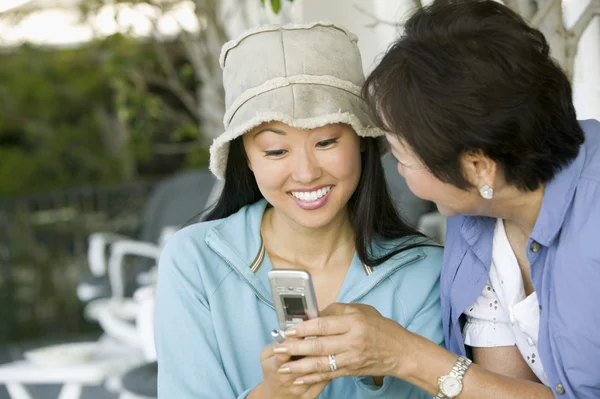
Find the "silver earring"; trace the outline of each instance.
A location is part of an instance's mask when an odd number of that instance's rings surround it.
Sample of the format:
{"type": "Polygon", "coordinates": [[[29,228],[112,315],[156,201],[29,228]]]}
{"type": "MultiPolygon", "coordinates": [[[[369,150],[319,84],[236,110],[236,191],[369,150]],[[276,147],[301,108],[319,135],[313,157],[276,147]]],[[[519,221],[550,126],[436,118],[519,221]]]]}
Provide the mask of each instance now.
{"type": "Polygon", "coordinates": [[[485,184],[481,186],[479,190],[481,196],[485,199],[490,200],[493,198],[493,194],[494,194],[493,188],[486,184],[485,184]]]}

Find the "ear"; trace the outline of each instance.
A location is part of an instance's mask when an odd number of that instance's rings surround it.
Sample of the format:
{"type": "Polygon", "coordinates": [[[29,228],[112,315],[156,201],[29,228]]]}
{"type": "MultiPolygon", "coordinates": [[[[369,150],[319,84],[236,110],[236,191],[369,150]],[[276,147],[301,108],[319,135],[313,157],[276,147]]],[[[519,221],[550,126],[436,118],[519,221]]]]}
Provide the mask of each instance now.
{"type": "Polygon", "coordinates": [[[249,169],[253,172],[252,164],[251,163],[248,157],[246,155],[247,166],[248,164],[249,169]]]}
{"type": "Polygon", "coordinates": [[[478,189],[485,184],[494,189],[494,183],[496,179],[497,169],[497,165],[495,161],[485,155],[480,151],[465,153],[461,156],[461,162],[465,178],[476,188],[478,189]]]}

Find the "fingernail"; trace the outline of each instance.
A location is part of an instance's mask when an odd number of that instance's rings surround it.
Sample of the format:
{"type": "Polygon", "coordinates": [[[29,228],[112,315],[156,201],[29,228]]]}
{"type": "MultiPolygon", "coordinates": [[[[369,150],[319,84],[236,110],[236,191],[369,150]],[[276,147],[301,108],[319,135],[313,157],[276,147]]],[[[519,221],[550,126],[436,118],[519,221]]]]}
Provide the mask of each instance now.
{"type": "Polygon", "coordinates": [[[285,347],[278,347],[273,349],[274,353],[279,354],[284,354],[289,352],[289,350],[285,347]]]}
{"type": "Polygon", "coordinates": [[[303,385],[304,383],[304,381],[302,380],[296,380],[292,383],[295,385],[303,385]]]}
{"type": "Polygon", "coordinates": [[[291,369],[288,367],[282,367],[278,369],[278,373],[283,374],[289,374],[291,373],[291,369]]]}
{"type": "Polygon", "coordinates": [[[294,336],[298,333],[297,332],[296,330],[287,330],[286,332],[285,330],[285,335],[288,336],[294,336]]]}

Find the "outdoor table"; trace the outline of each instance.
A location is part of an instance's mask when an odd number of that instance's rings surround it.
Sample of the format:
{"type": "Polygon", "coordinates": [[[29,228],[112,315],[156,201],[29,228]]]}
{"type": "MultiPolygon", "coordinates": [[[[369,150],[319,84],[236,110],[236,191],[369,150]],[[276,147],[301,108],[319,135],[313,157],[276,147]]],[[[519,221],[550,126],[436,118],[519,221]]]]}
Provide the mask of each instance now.
{"type": "MultiPolygon", "coordinates": [[[[56,364],[32,361],[31,356],[27,359],[0,365],[0,384],[6,385],[11,399],[33,399],[25,385],[36,384],[61,384],[62,388],[57,399],[80,399],[83,386],[97,386],[102,384],[109,378],[121,375],[130,369],[144,363],[144,356],[140,349],[133,348],[117,344],[104,340],[93,343],[88,343],[87,348],[91,355],[83,361],[70,364],[56,364]]],[[[74,343],[61,346],[68,349],[70,345],[74,348],[82,343],[74,343]]]]}

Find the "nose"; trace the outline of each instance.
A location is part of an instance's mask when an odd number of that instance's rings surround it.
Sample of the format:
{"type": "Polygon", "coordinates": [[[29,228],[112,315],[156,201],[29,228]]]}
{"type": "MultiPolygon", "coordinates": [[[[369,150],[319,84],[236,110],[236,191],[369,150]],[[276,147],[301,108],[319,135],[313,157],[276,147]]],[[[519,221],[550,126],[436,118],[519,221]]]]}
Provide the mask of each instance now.
{"type": "Polygon", "coordinates": [[[308,184],[318,179],[322,176],[322,170],[317,159],[313,153],[309,151],[298,151],[294,156],[294,161],[292,175],[292,179],[297,182],[304,184],[308,184]]]}

